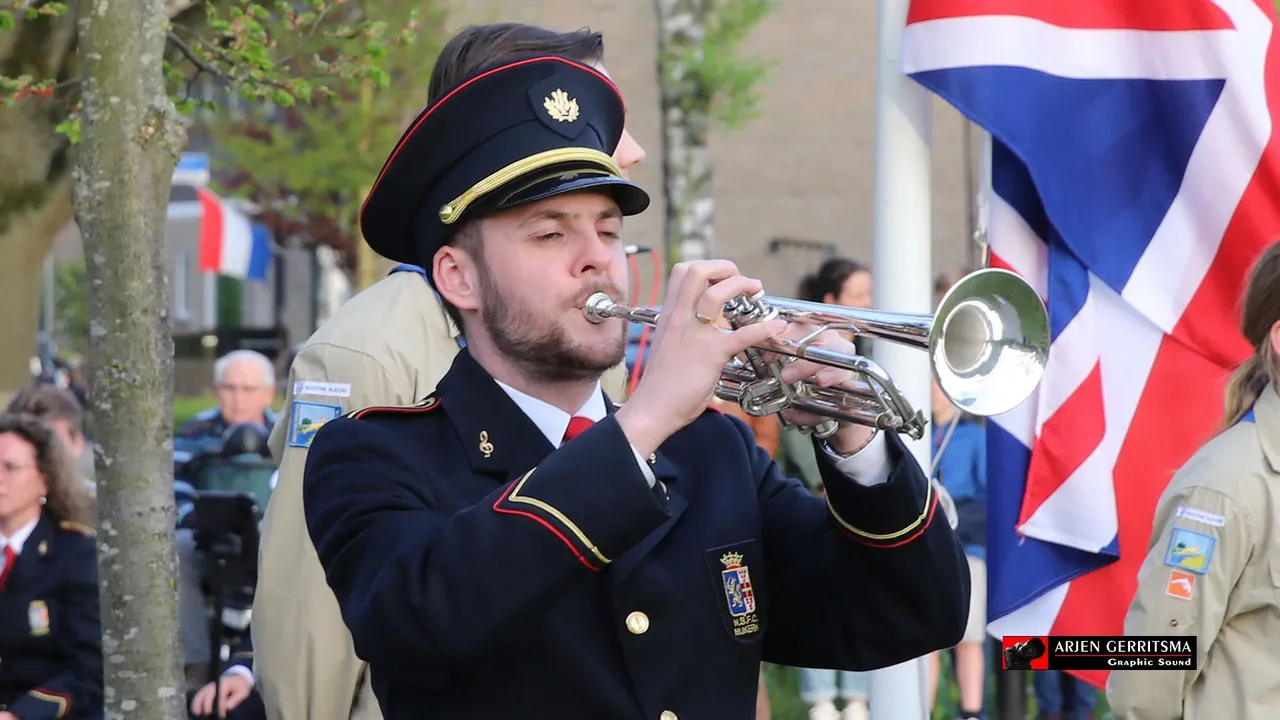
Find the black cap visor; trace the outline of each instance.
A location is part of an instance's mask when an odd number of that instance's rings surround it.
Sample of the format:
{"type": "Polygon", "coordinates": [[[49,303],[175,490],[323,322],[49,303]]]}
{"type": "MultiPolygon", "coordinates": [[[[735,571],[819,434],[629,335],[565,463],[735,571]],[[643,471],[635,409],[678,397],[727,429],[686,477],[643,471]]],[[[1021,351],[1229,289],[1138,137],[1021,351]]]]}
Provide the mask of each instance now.
{"type": "Polygon", "coordinates": [[[646,210],[650,203],[650,197],[643,189],[627,180],[597,166],[580,165],[573,167],[560,167],[540,172],[531,177],[526,177],[511,183],[479,200],[472,209],[475,214],[480,215],[518,207],[568,193],[591,190],[610,194],[624,216],[637,215],[646,210]]]}

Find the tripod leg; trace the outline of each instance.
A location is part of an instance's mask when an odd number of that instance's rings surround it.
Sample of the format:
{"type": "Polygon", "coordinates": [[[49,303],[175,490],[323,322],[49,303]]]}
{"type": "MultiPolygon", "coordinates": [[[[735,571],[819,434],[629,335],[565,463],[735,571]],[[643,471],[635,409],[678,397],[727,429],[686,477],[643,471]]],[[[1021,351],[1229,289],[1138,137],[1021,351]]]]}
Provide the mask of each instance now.
{"type": "Polygon", "coordinates": [[[211,665],[211,671],[214,675],[215,688],[213,717],[218,718],[223,717],[223,712],[221,696],[221,670],[224,656],[227,650],[223,638],[223,612],[224,608],[223,587],[224,573],[226,561],[223,557],[217,557],[215,564],[213,583],[214,597],[214,613],[213,636],[211,644],[215,658],[211,665]]]}

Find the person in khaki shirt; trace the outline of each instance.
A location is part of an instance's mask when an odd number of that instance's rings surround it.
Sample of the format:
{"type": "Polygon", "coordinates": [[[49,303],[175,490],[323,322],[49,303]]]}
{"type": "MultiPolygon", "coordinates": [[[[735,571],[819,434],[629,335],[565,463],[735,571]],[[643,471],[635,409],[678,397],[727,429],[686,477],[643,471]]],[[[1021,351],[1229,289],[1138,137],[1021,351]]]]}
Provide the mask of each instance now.
{"type": "MultiPolygon", "coordinates": [[[[458,333],[424,276],[414,271],[395,272],[352,298],[301,347],[289,370],[285,407],[269,443],[279,466],[278,480],[262,524],[259,577],[252,622],[256,680],[270,720],[377,720],[382,716],[369,684],[366,665],[358,658],[332,591],[328,587],[303,517],[302,477],[311,437],[329,419],[364,407],[411,405],[429,394],[450,367],[459,348],[458,333]]],[[[446,44],[436,62],[428,94],[432,101],[463,77],[484,66],[526,53],[554,53],[594,64],[602,71],[603,41],[600,34],[584,30],[565,34],[515,22],[466,28],[446,44]]],[[[613,159],[625,170],[643,160],[644,150],[625,132],[613,159]]],[[[626,366],[621,364],[603,376],[602,385],[611,398],[625,398],[626,366]]]]}
{"type": "Polygon", "coordinates": [[[1276,632],[1280,624],[1280,435],[1280,246],[1270,247],[1258,262],[1245,295],[1242,323],[1243,335],[1257,350],[1234,374],[1227,390],[1224,430],[1199,450],[1175,476],[1158,503],[1149,551],[1139,572],[1139,585],[1123,625],[1125,636],[1161,635],[1196,638],[1197,662],[1194,670],[1112,670],[1106,691],[1110,707],[1117,720],[1210,720],[1280,718],[1280,653],[1276,649],[1276,632]]]}

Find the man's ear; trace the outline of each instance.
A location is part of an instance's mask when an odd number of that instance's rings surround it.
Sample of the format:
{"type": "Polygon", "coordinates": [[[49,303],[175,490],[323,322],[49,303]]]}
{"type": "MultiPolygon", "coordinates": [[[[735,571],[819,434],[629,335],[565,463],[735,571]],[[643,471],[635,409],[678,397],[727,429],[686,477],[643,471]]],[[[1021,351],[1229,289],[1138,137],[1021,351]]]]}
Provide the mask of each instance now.
{"type": "Polygon", "coordinates": [[[436,289],[444,299],[460,310],[478,311],[482,306],[482,299],[479,286],[477,269],[473,258],[463,249],[453,246],[441,246],[433,258],[432,271],[436,289]]]}

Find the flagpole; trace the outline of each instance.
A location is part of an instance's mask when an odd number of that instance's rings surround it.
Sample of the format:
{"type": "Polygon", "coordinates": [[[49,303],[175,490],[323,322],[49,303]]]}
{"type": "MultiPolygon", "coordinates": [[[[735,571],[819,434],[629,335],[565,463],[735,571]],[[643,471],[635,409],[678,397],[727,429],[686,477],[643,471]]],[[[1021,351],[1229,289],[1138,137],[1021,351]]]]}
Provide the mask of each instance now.
{"type": "MultiPolygon", "coordinates": [[[[910,0],[878,0],[874,233],[874,307],[897,312],[932,313],[930,146],[932,130],[932,101],[929,92],[903,74],[900,64],[901,39],[910,0]]],[[[870,707],[872,720],[927,720],[930,711],[926,706],[927,663],[923,657],[871,672],[870,707]]],[[[874,342],[873,356],[892,377],[912,406],[930,415],[931,375],[928,353],[887,341],[874,342]]],[[[905,437],[909,449],[925,471],[931,466],[929,428],[919,442],[905,437]]]]}

